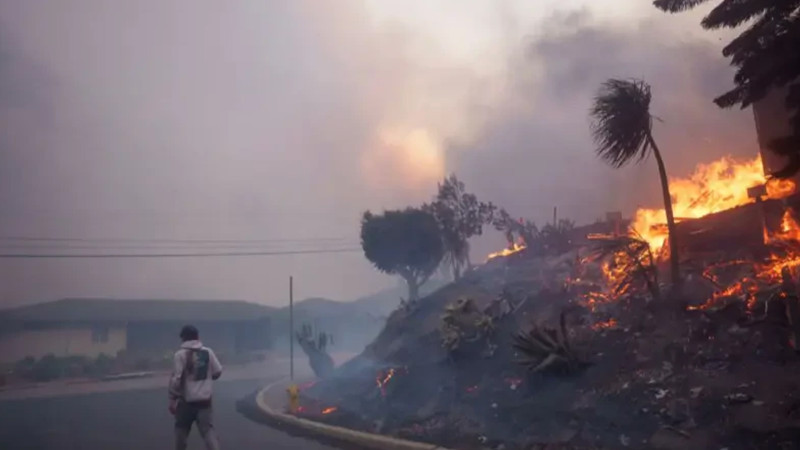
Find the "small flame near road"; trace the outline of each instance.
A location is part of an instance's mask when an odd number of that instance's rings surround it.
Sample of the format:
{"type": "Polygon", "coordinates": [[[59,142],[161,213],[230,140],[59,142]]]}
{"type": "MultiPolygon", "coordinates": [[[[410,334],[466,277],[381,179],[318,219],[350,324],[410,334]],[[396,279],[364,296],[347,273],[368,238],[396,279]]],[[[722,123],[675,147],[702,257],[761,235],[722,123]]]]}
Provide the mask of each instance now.
{"type": "Polygon", "coordinates": [[[386,396],[386,389],[389,382],[397,375],[403,370],[407,370],[406,368],[400,369],[392,368],[387,369],[378,371],[376,379],[376,384],[381,393],[382,396],[386,396]]]}
{"type": "Polygon", "coordinates": [[[329,407],[324,409],[320,412],[324,415],[327,415],[332,413],[338,410],[338,407],[329,407]]]}

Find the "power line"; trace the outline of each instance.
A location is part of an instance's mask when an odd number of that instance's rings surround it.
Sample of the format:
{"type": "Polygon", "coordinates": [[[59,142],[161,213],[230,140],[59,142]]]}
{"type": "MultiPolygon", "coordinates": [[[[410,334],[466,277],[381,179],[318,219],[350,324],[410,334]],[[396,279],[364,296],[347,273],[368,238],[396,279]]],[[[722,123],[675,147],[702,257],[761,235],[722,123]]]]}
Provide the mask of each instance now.
{"type": "Polygon", "coordinates": [[[272,251],[234,252],[204,253],[148,253],[114,254],[46,254],[24,253],[12,253],[4,254],[0,253],[0,258],[35,259],[94,259],[98,258],[109,259],[136,258],[191,258],[214,257],[246,257],[313,254],[340,253],[361,252],[362,248],[340,248],[338,249],[298,250],[272,251]]]}
{"type": "Polygon", "coordinates": [[[85,238],[63,237],[44,237],[22,236],[0,236],[0,241],[46,242],[69,242],[92,243],[174,243],[197,244],[239,244],[272,243],[321,242],[338,242],[352,240],[352,238],[286,238],[264,239],[162,239],[156,238],[152,239],[140,238],[85,238]]]}
{"type": "Polygon", "coordinates": [[[126,243],[115,245],[110,245],[100,242],[89,244],[88,242],[84,244],[68,242],[59,242],[55,243],[39,242],[22,243],[21,241],[15,241],[11,243],[0,242],[0,252],[10,250],[24,250],[28,251],[37,250],[49,251],[64,250],[158,250],[162,251],[171,250],[197,251],[247,249],[276,250],[287,246],[296,247],[300,244],[321,244],[329,244],[337,246],[359,246],[358,242],[354,240],[346,242],[318,242],[293,243],[289,242],[275,242],[276,245],[239,243],[235,244],[221,245],[212,244],[208,245],[196,244],[155,244],[145,245],[130,243],[126,243]]]}

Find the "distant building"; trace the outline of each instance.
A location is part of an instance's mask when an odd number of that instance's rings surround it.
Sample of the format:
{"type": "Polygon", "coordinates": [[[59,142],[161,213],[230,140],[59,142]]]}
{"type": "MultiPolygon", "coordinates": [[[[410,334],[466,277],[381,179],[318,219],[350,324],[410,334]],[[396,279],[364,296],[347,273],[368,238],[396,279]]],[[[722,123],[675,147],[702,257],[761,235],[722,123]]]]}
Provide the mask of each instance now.
{"type": "Polygon", "coordinates": [[[270,319],[273,309],[266,306],[240,301],[119,300],[103,299],[64,299],[4,311],[0,311],[0,363],[14,362],[29,356],[39,358],[45,355],[97,357],[101,354],[115,356],[123,350],[129,355],[162,355],[175,349],[179,343],[178,333],[184,324],[193,324],[198,327],[202,340],[222,355],[240,354],[268,350],[271,346],[270,319]]]}

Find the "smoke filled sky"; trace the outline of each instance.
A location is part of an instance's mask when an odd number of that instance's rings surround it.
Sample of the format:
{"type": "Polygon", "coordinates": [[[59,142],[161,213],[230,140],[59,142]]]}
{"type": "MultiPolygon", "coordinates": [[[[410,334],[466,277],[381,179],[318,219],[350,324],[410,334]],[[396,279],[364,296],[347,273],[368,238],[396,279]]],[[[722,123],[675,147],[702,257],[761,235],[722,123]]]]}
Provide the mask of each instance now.
{"type": "MultiPolygon", "coordinates": [[[[719,51],[726,37],[699,29],[700,11],[671,17],[640,0],[461,0],[288,0],[219,2],[205,1],[0,0],[0,236],[70,237],[92,239],[205,239],[274,240],[258,248],[268,250],[357,247],[360,213],[417,204],[430,199],[441,176],[453,171],[481,198],[494,201],[519,216],[545,221],[557,205],[560,216],[588,223],[611,209],[631,213],[638,205],[658,206],[657,173],[652,160],[614,172],[593,155],[586,112],[598,85],[608,77],[643,77],[653,85],[656,131],[671,175],[686,175],[695,164],[727,154],[751,157],[757,153],[751,112],[719,110],[710,100],[731,84],[732,73],[719,51]]],[[[295,275],[298,297],[319,296],[347,300],[397,283],[374,270],[358,251],[353,253],[242,258],[101,260],[0,260],[0,306],[10,306],[71,296],[134,298],[236,298],[277,305],[285,302],[288,275],[295,275]]],[[[474,261],[504,243],[491,232],[474,244],[474,261]]]]}

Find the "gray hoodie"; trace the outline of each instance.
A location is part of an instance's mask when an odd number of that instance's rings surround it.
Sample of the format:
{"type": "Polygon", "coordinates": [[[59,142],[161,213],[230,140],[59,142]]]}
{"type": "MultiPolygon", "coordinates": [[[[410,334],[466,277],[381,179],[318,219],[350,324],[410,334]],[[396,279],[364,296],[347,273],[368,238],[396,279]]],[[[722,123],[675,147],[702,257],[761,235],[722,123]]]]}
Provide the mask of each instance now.
{"type": "Polygon", "coordinates": [[[210,348],[204,347],[200,341],[196,340],[184,341],[174,356],[174,368],[169,384],[169,395],[171,399],[182,399],[187,402],[210,401],[212,396],[212,382],[220,377],[222,372],[222,367],[215,354],[210,348]]]}

